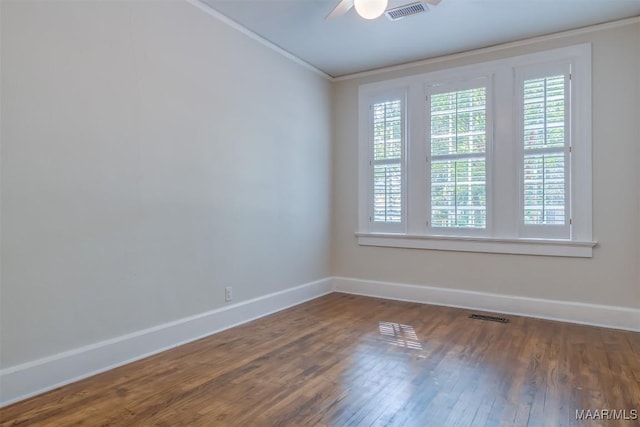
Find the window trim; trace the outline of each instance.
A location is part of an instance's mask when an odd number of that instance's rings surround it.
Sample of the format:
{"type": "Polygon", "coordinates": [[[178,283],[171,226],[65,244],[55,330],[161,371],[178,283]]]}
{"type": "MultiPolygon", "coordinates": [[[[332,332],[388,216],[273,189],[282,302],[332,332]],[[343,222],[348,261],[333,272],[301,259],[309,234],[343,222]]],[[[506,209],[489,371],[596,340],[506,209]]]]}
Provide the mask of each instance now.
{"type": "Polygon", "coordinates": [[[592,257],[592,249],[597,243],[592,240],[591,75],[591,43],[586,43],[567,47],[436,71],[429,73],[360,85],[359,92],[358,230],[355,234],[360,245],[443,250],[561,256],[592,257]],[[562,61],[572,63],[571,100],[572,114],[570,126],[572,141],[572,162],[569,169],[572,186],[571,211],[572,222],[570,239],[523,237],[519,230],[519,206],[509,206],[505,201],[519,201],[519,183],[505,183],[504,173],[496,175],[493,167],[487,169],[487,229],[492,229],[492,234],[484,236],[458,236],[429,234],[425,219],[430,216],[426,209],[428,196],[411,184],[426,179],[427,167],[417,167],[414,158],[426,160],[425,95],[427,84],[438,81],[449,81],[476,76],[491,75],[493,104],[486,107],[493,117],[492,140],[491,155],[493,161],[509,161],[516,165],[519,157],[514,145],[520,140],[518,133],[518,112],[515,108],[515,69],[562,61]],[[368,210],[367,170],[362,159],[367,159],[367,117],[362,108],[370,97],[378,93],[399,89],[406,91],[406,137],[405,155],[406,159],[404,221],[406,228],[396,233],[381,232],[370,228],[368,210]],[[504,78],[509,81],[510,87],[505,89],[504,78]]]}
{"type": "Polygon", "coordinates": [[[506,238],[459,236],[430,236],[410,234],[379,233],[367,232],[355,232],[359,245],[365,246],[420,249],[428,249],[445,251],[490,253],[505,254],[536,255],[591,258],[593,249],[598,242],[585,241],[550,239],[506,238]]]}
{"type": "Polygon", "coordinates": [[[565,164],[565,225],[528,225],[524,223],[524,162],[525,152],[523,134],[524,126],[523,117],[524,109],[515,109],[516,119],[517,147],[516,151],[518,158],[516,165],[518,172],[518,236],[522,238],[542,238],[571,240],[573,207],[572,184],[571,174],[573,161],[572,157],[573,137],[571,117],[575,114],[576,105],[573,101],[571,74],[574,67],[572,60],[565,60],[530,66],[515,67],[514,90],[516,105],[520,106],[524,105],[524,96],[522,92],[522,86],[525,80],[547,76],[551,73],[562,74],[565,78],[565,89],[569,91],[565,96],[566,103],[565,108],[565,120],[569,123],[566,129],[565,146],[560,150],[552,150],[563,152],[565,164]]]}

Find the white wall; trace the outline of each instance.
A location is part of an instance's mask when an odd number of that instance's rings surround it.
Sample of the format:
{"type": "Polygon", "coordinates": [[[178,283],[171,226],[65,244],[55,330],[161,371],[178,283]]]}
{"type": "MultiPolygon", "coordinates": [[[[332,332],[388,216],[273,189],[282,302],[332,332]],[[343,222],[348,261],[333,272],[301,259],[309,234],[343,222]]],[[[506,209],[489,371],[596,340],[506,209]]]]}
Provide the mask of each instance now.
{"type": "MultiPolygon", "coordinates": [[[[182,1],[85,2],[1,0],[1,8],[1,161],[0,366],[20,383],[21,365],[33,382],[16,397],[45,387],[27,362],[52,356],[42,369],[58,365],[54,355],[225,306],[223,287],[234,286],[234,302],[245,301],[329,276],[386,281],[519,296],[640,308],[640,172],[636,165],[640,155],[640,24],[622,27],[329,84],[331,83],[182,1]],[[359,84],[584,42],[593,42],[594,237],[599,243],[592,260],[366,247],[356,244],[357,204],[357,89],[359,84]]],[[[102,351],[102,347],[93,347],[86,358],[102,351]]],[[[64,371],[58,376],[64,380],[73,378],[64,371]]],[[[73,364],[75,352],[63,362],[73,364]]]]}
{"type": "Polygon", "coordinates": [[[549,40],[503,50],[471,55],[436,63],[339,81],[333,87],[334,147],[333,160],[334,188],[334,218],[332,252],[333,276],[483,292],[523,297],[607,305],[640,309],[640,187],[638,161],[640,157],[640,100],[640,23],[622,27],[549,40]],[[354,233],[357,229],[357,161],[358,85],[367,83],[559,47],[591,41],[593,48],[593,238],[599,242],[591,259],[558,258],[537,256],[483,254],[358,246],[354,233]]]}
{"type": "Polygon", "coordinates": [[[1,368],[8,367],[224,306],[224,286],[233,286],[235,303],[329,276],[331,158],[330,82],[243,35],[184,1],[69,2],[1,1],[2,166],[1,368]]]}

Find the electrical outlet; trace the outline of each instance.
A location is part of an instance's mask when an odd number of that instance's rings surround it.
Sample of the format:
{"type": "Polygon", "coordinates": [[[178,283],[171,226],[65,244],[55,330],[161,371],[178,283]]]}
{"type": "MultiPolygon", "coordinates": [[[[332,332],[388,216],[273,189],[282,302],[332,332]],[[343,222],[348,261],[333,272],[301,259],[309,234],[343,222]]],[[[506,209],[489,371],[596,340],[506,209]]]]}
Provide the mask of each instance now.
{"type": "Polygon", "coordinates": [[[233,296],[232,295],[232,287],[228,286],[230,287],[225,287],[225,301],[231,301],[233,296]]]}

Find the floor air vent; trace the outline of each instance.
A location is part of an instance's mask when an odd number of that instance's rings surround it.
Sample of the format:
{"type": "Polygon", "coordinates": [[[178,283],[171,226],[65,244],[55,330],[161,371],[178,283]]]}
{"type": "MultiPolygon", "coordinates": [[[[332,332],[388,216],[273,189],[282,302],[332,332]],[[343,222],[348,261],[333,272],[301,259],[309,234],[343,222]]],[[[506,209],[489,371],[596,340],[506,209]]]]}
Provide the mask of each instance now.
{"type": "Polygon", "coordinates": [[[408,16],[424,12],[428,10],[423,3],[419,2],[409,4],[388,10],[384,14],[391,20],[398,20],[408,16]]]}
{"type": "Polygon", "coordinates": [[[506,318],[502,317],[485,315],[475,314],[471,314],[468,318],[474,319],[490,321],[493,321],[503,323],[507,323],[510,321],[506,318]]]}

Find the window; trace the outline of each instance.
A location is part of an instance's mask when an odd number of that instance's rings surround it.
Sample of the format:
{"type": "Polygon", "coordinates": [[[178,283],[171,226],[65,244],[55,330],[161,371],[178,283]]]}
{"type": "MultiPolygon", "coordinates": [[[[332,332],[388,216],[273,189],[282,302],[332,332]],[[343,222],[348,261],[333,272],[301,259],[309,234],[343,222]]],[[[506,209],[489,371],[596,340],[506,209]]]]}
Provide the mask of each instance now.
{"type": "Polygon", "coordinates": [[[371,119],[371,136],[372,143],[371,180],[373,192],[372,201],[372,212],[371,221],[378,224],[387,224],[389,229],[394,229],[393,225],[401,225],[404,221],[403,205],[404,201],[403,193],[404,169],[403,165],[405,141],[404,133],[404,105],[402,97],[392,97],[386,100],[380,100],[373,103],[370,109],[371,119]]]}
{"type": "Polygon", "coordinates": [[[521,137],[520,146],[522,153],[520,163],[521,171],[521,234],[526,236],[570,238],[569,216],[570,210],[570,187],[569,183],[571,159],[570,134],[570,64],[562,64],[558,66],[548,66],[525,69],[518,73],[517,80],[519,112],[521,116],[519,132],[521,137]]]}
{"type": "Polygon", "coordinates": [[[360,86],[359,215],[359,244],[412,248],[567,256],[592,256],[591,216],[590,45],[581,45],[360,86]]]}
{"type": "Polygon", "coordinates": [[[430,178],[429,198],[430,206],[430,218],[429,223],[432,229],[438,229],[441,233],[448,229],[468,229],[462,232],[468,234],[473,229],[487,229],[487,164],[486,149],[488,137],[487,132],[487,82],[474,82],[467,88],[455,89],[449,85],[429,90],[427,96],[429,128],[430,178]]]}

